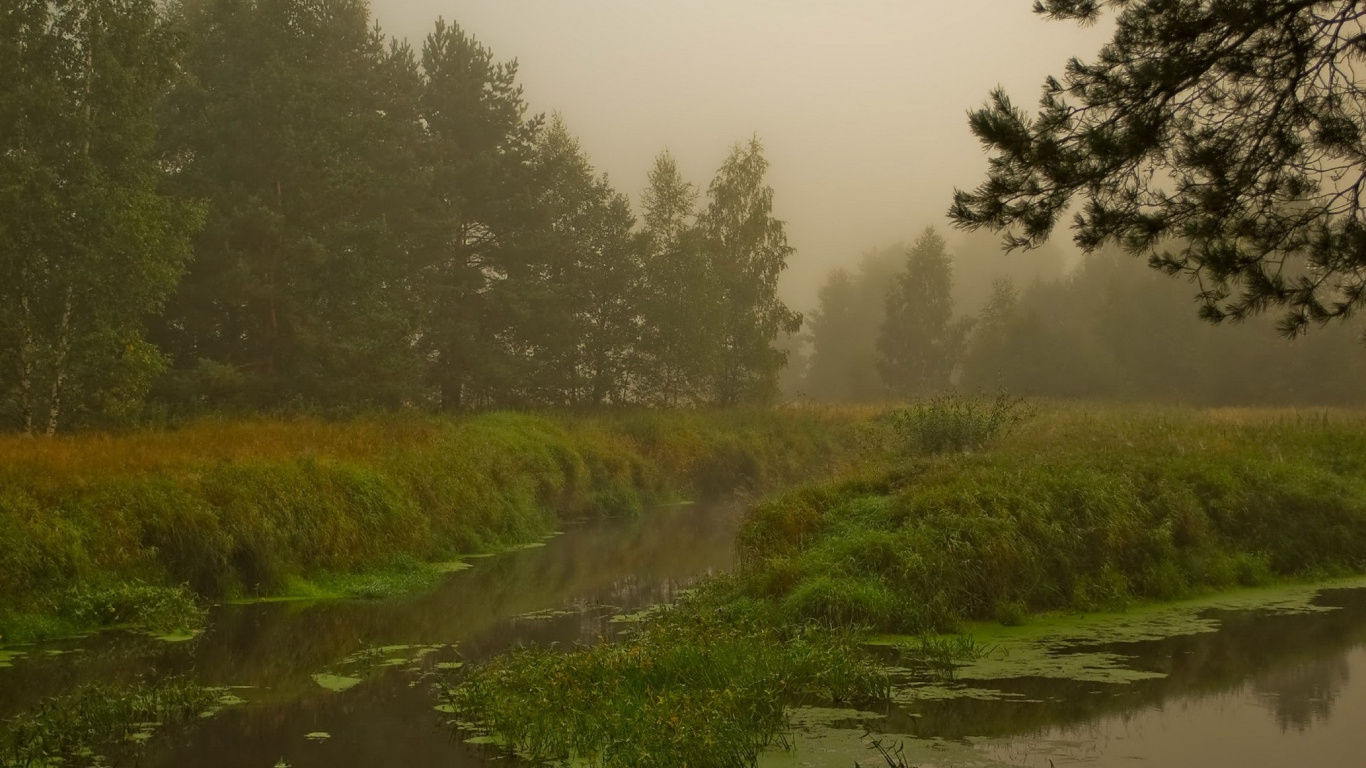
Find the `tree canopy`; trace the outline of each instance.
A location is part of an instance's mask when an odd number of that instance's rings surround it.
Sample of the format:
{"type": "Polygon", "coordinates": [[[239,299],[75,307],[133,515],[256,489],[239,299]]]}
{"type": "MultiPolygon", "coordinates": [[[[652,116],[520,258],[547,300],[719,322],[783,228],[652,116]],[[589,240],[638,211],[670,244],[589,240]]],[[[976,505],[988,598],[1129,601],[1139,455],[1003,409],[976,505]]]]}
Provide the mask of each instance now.
{"type": "Polygon", "coordinates": [[[970,119],[971,128],[992,154],[987,179],[976,191],[957,191],[950,214],[959,226],[1004,231],[1011,247],[1035,247],[1047,239],[1070,206],[1077,206],[1073,226],[1076,242],[1088,252],[1114,243],[1172,275],[1186,275],[1197,284],[1201,315],[1209,321],[1238,320],[1275,307],[1283,312],[1280,329],[1290,335],[1353,313],[1366,299],[1366,224],[1361,203],[1366,174],[1366,95],[1356,73],[1366,53],[1366,13],[1355,0],[1038,0],[1034,10],[1049,19],[1091,23],[1115,13],[1116,33],[1092,64],[1073,59],[1062,76],[1046,80],[1038,115],[1025,115],[1000,89],[970,119]]]}

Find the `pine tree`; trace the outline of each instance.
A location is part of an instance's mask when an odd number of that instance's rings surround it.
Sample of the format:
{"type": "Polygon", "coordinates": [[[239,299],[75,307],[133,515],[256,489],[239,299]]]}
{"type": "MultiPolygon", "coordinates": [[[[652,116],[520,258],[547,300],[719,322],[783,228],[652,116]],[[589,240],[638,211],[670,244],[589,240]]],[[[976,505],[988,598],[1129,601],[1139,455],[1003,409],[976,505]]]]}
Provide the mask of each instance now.
{"type": "Polygon", "coordinates": [[[1076,202],[1075,238],[1088,253],[1110,243],[1147,258],[1154,268],[1198,282],[1201,315],[1209,321],[1238,320],[1272,307],[1283,309],[1282,332],[1295,336],[1313,324],[1346,318],[1366,301],[1366,227],[1361,194],[1366,167],[1366,94],[1356,76],[1363,34],[1361,3],[1350,0],[1036,0],[1035,10],[1051,18],[1091,24],[1109,10],[1117,14],[1116,34],[1093,63],[1069,62],[1064,77],[1046,80],[1038,116],[1029,118],[1000,90],[970,119],[971,128],[993,154],[988,178],[974,193],[957,192],[951,214],[960,227],[1007,231],[1007,244],[1032,248],[1048,238],[1064,211],[1076,202]]]}
{"type": "Polygon", "coordinates": [[[241,397],[251,404],[396,405],[419,398],[423,364],[416,348],[419,315],[408,280],[424,229],[414,216],[422,210],[428,178],[419,154],[425,143],[418,106],[421,84],[414,54],[407,46],[391,44],[371,22],[365,0],[187,0],[181,10],[181,27],[191,46],[184,63],[189,77],[173,98],[166,122],[168,151],[178,167],[173,189],[180,195],[208,203],[208,223],[196,244],[194,260],[159,329],[157,339],[174,358],[187,396],[201,396],[197,374],[226,368],[241,382],[241,397]]]}
{"type": "Polygon", "coordinates": [[[424,242],[413,284],[422,312],[421,346],[441,406],[448,409],[497,402],[520,378],[516,352],[506,341],[517,325],[522,302],[517,295],[529,279],[523,244],[535,222],[531,170],[533,143],[540,128],[540,117],[527,119],[516,62],[495,63],[492,52],[455,25],[440,20],[423,45],[421,113],[427,132],[431,184],[424,242]]]}
{"type": "Polygon", "coordinates": [[[163,195],[164,167],[155,155],[157,110],[175,78],[177,43],[154,0],[78,0],[57,4],[33,0],[15,0],[0,16],[0,188],[0,408],[14,416],[22,430],[52,433],[90,415],[125,416],[134,411],[164,360],[143,337],[147,316],[160,307],[179,276],[188,255],[188,239],[199,220],[195,207],[163,195]]]}
{"type": "Polygon", "coordinates": [[[710,333],[716,354],[711,373],[710,400],[724,406],[771,400],[777,393],[778,376],[786,362],[786,354],[775,347],[775,341],[784,333],[795,333],[801,329],[802,315],[789,309],[777,296],[777,281],[793,251],[788,243],[784,223],[773,216],[773,189],[764,183],[768,165],[758,138],[735,146],[708,189],[708,205],[698,221],[702,242],[707,254],[709,278],[713,281],[713,303],[698,309],[713,314],[715,329],[710,333]]]}
{"type": "Polygon", "coordinates": [[[952,294],[952,265],[944,241],[932,228],[928,228],[908,252],[905,271],[896,278],[886,300],[886,316],[878,337],[879,371],[886,386],[894,396],[903,398],[931,395],[947,390],[954,370],[959,361],[970,324],[966,321],[955,322],[952,294]]]}

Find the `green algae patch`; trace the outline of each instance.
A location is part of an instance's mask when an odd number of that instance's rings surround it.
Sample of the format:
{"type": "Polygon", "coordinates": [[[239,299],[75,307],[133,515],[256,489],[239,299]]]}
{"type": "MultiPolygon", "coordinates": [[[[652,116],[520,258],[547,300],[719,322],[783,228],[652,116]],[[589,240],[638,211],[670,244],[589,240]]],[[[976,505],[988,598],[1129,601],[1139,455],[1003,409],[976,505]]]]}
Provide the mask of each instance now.
{"type": "Polygon", "coordinates": [[[13,662],[24,658],[27,654],[22,651],[0,649],[0,668],[8,668],[13,666],[13,662]]]}
{"type": "Polygon", "coordinates": [[[898,684],[894,680],[892,698],[893,702],[899,704],[911,704],[934,701],[944,701],[966,699],[981,701],[1010,701],[1036,703],[1022,694],[989,688],[977,687],[967,684],[937,683],[909,684],[898,684]]]}
{"type": "MultiPolygon", "coordinates": [[[[1366,578],[1359,577],[1312,584],[1289,584],[1272,587],[1238,590],[1172,603],[1143,605],[1125,612],[1082,614],[1049,614],[1035,617],[1025,626],[1007,627],[990,624],[974,624],[967,627],[975,641],[993,647],[985,657],[956,666],[955,675],[961,679],[982,681],[1035,677],[1121,685],[1166,676],[1161,672],[1133,669],[1129,655],[1096,648],[1134,643],[1153,642],[1181,636],[1218,632],[1221,626],[1219,612],[1259,612],[1279,614],[1299,614],[1332,611],[1331,607],[1315,605],[1314,600],[1326,590],[1366,587],[1366,578]]],[[[870,645],[896,647],[914,639],[902,636],[883,635],[870,639],[870,645]]],[[[912,690],[898,694],[898,698],[922,698],[912,690]]],[[[930,695],[948,693],[929,688],[930,695]]]]}
{"type": "Polygon", "coordinates": [[[867,732],[876,728],[881,715],[855,710],[815,708],[799,708],[788,714],[791,728],[786,749],[776,747],[759,754],[757,768],[849,768],[856,764],[869,767],[888,765],[873,743],[876,738],[890,752],[899,748],[906,765],[949,766],[956,768],[1003,768],[1003,764],[990,760],[969,744],[941,739],[916,739],[891,735],[872,735],[867,732]]]}
{"type": "Polygon", "coordinates": [[[310,742],[321,743],[331,739],[332,735],[329,733],[319,731],[305,734],[304,738],[310,742]]]}
{"type": "Polygon", "coordinates": [[[363,681],[359,678],[342,676],[338,675],[320,673],[312,675],[312,679],[321,687],[331,692],[338,693],[348,690],[358,685],[363,681]]]}

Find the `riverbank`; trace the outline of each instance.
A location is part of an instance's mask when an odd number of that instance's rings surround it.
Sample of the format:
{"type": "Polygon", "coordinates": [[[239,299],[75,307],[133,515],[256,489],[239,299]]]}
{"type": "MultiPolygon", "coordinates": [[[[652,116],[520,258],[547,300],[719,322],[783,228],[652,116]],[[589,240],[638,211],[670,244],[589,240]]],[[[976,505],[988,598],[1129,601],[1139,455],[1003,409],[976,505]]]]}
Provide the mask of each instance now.
{"type": "MultiPolygon", "coordinates": [[[[973,620],[1020,625],[1039,612],[1115,610],[1141,602],[1178,599],[1217,590],[1289,579],[1318,579],[1366,571],[1366,415],[1054,406],[995,443],[984,439],[971,451],[943,435],[974,434],[954,425],[966,417],[960,403],[923,406],[902,420],[897,454],[862,466],[833,482],[817,484],[765,501],[751,512],[740,537],[742,567],[737,574],[712,580],[670,612],[610,648],[575,654],[527,651],[469,671],[452,683],[449,696],[459,716],[508,746],[545,758],[579,757],[603,766],[632,764],[622,745],[666,739],[685,714],[691,734],[687,764],[749,766],[766,745],[783,742],[784,722],[760,715],[769,689],[715,680],[708,667],[674,664],[653,649],[680,627],[713,621],[749,638],[789,638],[816,626],[826,633],[901,633],[900,665],[952,665],[981,652],[974,642],[937,639],[973,620]],[[546,692],[589,689],[607,677],[670,680],[671,693],[649,722],[609,706],[584,707],[567,693],[545,700],[546,692]],[[699,718],[669,701],[725,703],[728,712],[752,713],[744,751],[718,751],[705,736],[730,728],[730,719],[699,718]],[[553,741],[542,734],[596,734],[596,738],[553,741]]],[[[875,694],[859,673],[826,688],[828,700],[875,694]]],[[[792,676],[795,687],[825,682],[801,673],[800,663],[772,663],[756,652],[753,661],[792,676]]]]}
{"type": "Polygon", "coordinates": [[[202,621],[203,602],[294,594],[380,597],[422,587],[469,556],[537,542],[569,517],[632,513],[660,501],[736,491],[758,493],[822,473],[876,449],[869,412],[832,409],[785,409],[776,411],[640,413],[587,416],[499,413],[457,418],[391,418],[332,423],[310,420],[205,421],[177,430],[45,439],[4,438],[0,444],[0,624],[0,643],[26,642],[119,624],[157,633],[181,633],[202,621]]]}

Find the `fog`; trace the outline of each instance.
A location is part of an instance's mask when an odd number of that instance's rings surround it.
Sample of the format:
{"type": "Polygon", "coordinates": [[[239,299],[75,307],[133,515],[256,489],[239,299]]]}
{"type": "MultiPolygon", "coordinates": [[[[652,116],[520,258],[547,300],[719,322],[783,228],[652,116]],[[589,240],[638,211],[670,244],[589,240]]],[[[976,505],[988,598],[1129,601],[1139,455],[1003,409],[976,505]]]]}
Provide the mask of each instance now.
{"type": "Polygon", "coordinates": [[[373,0],[374,14],[387,33],[419,44],[439,15],[459,23],[504,59],[518,59],[527,99],[533,111],[562,114],[600,170],[637,199],[655,154],[670,148],[688,179],[705,186],[733,142],[756,134],[765,142],[778,215],[786,221],[795,253],[781,287],[786,301],[801,310],[813,306],[819,284],[832,267],[853,265],[866,250],[915,236],[926,224],[942,224],[953,186],[976,187],[986,167],[985,157],[966,125],[966,111],[981,104],[991,89],[1001,84],[1023,105],[1033,105],[1044,76],[1059,72],[1069,56],[1089,57],[1109,38],[1109,25],[1086,28],[1046,21],[1032,13],[1030,0],[847,0],[840,2],[805,0],[373,0]]]}

